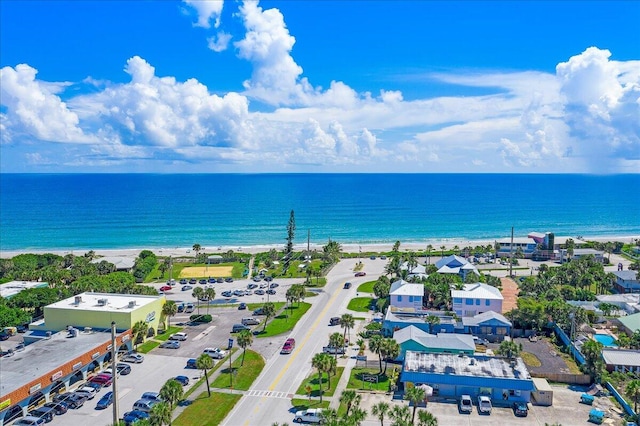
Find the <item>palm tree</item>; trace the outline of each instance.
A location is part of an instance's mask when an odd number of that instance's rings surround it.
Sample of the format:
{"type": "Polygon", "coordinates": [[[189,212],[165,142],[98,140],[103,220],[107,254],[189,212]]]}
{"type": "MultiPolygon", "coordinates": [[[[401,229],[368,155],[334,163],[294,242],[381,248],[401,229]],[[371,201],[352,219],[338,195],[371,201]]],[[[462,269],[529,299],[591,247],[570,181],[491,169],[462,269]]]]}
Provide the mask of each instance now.
{"type": "Polygon", "coordinates": [[[500,346],[495,351],[496,354],[504,356],[510,359],[515,359],[519,355],[522,350],[522,346],[512,341],[508,341],[504,340],[506,341],[501,342],[500,346]]]}
{"type": "Polygon", "coordinates": [[[176,302],[174,301],[169,300],[164,304],[162,309],[162,313],[165,317],[167,320],[167,328],[171,327],[170,326],[170,318],[176,314],[178,310],[178,308],[176,302]]]}
{"type": "Polygon", "coordinates": [[[353,316],[353,315],[346,313],[341,316],[340,320],[340,324],[343,329],[344,327],[344,339],[347,343],[350,339],[350,335],[348,341],[346,337],[349,330],[353,328],[355,324],[355,320],[353,316]]]}
{"type": "Polygon", "coordinates": [[[407,389],[403,398],[407,400],[413,405],[413,410],[412,414],[411,423],[412,425],[414,423],[416,411],[419,403],[426,398],[426,393],[423,387],[413,386],[407,389]]]}
{"type": "Polygon", "coordinates": [[[410,420],[411,414],[409,407],[402,405],[394,405],[390,411],[389,416],[393,421],[392,426],[411,426],[410,420]]]}
{"type": "Polygon", "coordinates": [[[334,332],[336,333],[332,333],[329,337],[329,346],[335,348],[336,348],[335,355],[336,360],[337,358],[338,352],[337,348],[343,348],[345,343],[345,341],[343,335],[338,332],[334,332]]]}
{"type": "Polygon", "coordinates": [[[394,359],[398,357],[400,353],[400,347],[398,343],[392,338],[384,338],[382,344],[381,350],[385,359],[385,365],[384,369],[383,374],[386,374],[387,367],[389,359],[394,359]]]}
{"type": "Polygon", "coordinates": [[[207,299],[207,315],[210,303],[209,302],[215,299],[216,293],[214,288],[213,287],[209,287],[204,291],[204,295],[207,299]]]}
{"type": "Polygon", "coordinates": [[[381,374],[382,370],[382,354],[381,350],[382,348],[383,340],[382,336],[378,335],[373,335],[369,340],[369,349],[374,353],[378,354],[379,358],[379,371],[381,374]]]}
{"type": "Polygon", "coordinates": [[[199,254],[202,249],[201,245],[196,243],[197,244],[194,244],[192,248],[195,253],[197,258],[199,254]]]}
{"type": "Polygon", "coordinates": [[[381,426],[384,426],[384,420],[389,411],[390,406],[387,402],[381,401],[373,406],[372,409],[372,414],[377,417],[380,421],[381,422],[381,426]]]}
{"type": "Polygon", "coordinates": [[[431,334],[432,330],[432,327],[440,323],[440,317],[439,317],[435,315],[427,315],[426,319],[425,317],[425,322],[429,324],[429,331],[431,334]]]}
{"type": "Polygon", "coordinates": [[[172,413],[168,403],[162,402],[153,406],[150,412],[149,422],[151,426],[160,426],[171,423],[171,419],[172,413]]]}
{"type": "Polygon", "coordinates": [[[253,339],[253,333],[249,330],[241,330],[236,337],[238,345],[243,349],[243,354],[241,364],[243,366],[246,350],[247,347],[252,345],[253,339]]]}
{"type": "Polygon", "coordinates": [[[136,350],[139,343],[142,343],[146,337],[149,330],[149,327],[147,322],[141,320],[135,323],[132,328],[132,333],[134,337],[134,342],[136,350]]]}
{"type": "Polygon", "coordinates": [[[342,392],[339,400],[342,404],[346,405],[346,410],[345,417],[348,417],[352,405],[358,406],[362,395],[357,394],[355,390],[346,390],[342,392]]]}
{"type": "Polygon", "coordinates": [[[444,250],[447,248],[445,247],[447,246],[443,245],[440,247],[441,251],[441,257],[444,258],[444,250]]]}
{"type": "Polygon", "coordinates": [[[636,379],[628,382],[625,389],[625,393],[634,403],[634,412],[637,412],[637,405],[640,398],[640,380],[636,379]]]}
{"type": "Polygon", "coordinates": [[[430,412],[426,410],[419,410],[418,413],[418,426],[436,426],[438,425],[438,421],[436,417],[430,412]]]}
{"type": "Polygon", "coordinates": [[[428,244],[426,248],[427,262],[427,264],[430,264],[430,260],[432,249],[433,251],[433,246],[430,244],[428,244]]]}
{"type": "MultiPolygon", "coordinates": [[[[162,400],[168,403],[170,409],[170,413],[172,412],[175,406],[183,397],[184,393],[182,385],[178,381],[174,379],[169,379],[162,387],[159,393],[162,400]]],[[[171,417],[169,417],[169,425],[171,425],[171,417]]]]}
{"type": "Polygon", "coordinates": [[[269,318],[274,316],[276,312],[275,306],[272,302],[268,302],[263,305],[262,310],[263,308],[263,313],[265,316],[265,320],[264,322],[263,333],[266,329],[266,325],[269,319],[269,318]]]}
{"type": "Polygon", "coordinates": [[[200,299],[203,298],[204,298],[204,292],[203,288],[199,287],[195,287],[192,293],[192,296],[197,300],[197,304],[198,314],[199,316],[200,303],[200,299]]]}
{"type": "Polygon", "coordinates": [[[326,358],[324,353],[316,353],[312,359],[312,367],[317,369],[318,373],[318,378],[320,398],[320,402],[322,402],[322,394],[323,396],[322,383],[323,373],[325,370],[326,358]]]}
{"type": "Polygon", "coordinates": [[[213,369],[213,360],[209,355],[205,354],[201,354],[196,360],[196,367],[204,372],[205,380],[207,387],[208,395],[210,398],[211,394],[209,380],[207,374],[207,370],[213,369]]]}

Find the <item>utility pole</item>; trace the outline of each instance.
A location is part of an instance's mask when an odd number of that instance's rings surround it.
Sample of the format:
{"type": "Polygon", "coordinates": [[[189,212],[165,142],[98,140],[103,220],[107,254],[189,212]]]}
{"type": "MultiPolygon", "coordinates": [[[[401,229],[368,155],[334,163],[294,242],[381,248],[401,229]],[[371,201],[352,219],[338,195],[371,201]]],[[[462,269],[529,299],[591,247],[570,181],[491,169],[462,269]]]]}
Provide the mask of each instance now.
{"type": "Polygon", "coordinates": [[[118,404],[117,381],[117,375],[118,377],[117,368],[117,360],[118,349],[116,343],[116,322],[112,320],[111,325],[111,350],[112,368],[111,366],[112,374],[112,385],[113,401],[112,405],[113,413],[113,425],[118,424],[119,420],[118,404]]]}
{"type": "Polygon", "coordinates": [[[513,267],[513,255],[514,233],[514,229],[512,226],[511,231],[511,239],[510,246],[509,265],[509,277],[513,277],[512,269],[513,267]]]}

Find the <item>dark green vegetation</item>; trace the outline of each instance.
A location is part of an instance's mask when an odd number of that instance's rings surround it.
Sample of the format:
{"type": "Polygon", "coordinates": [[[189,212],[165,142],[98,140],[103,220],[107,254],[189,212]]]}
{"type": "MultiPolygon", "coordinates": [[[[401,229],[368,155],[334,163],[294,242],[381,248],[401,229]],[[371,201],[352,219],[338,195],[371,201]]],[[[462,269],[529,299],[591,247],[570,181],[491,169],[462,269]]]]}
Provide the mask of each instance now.
{"type": "Polygon", "coordinates": [[[203,392],[183,411],[177,419],[172,422],[174,426],[211,425],[219,425],[240,399],[243,396],[238,394],[218,393],[212,393],[210,397],[206,392],[203,392]]]}

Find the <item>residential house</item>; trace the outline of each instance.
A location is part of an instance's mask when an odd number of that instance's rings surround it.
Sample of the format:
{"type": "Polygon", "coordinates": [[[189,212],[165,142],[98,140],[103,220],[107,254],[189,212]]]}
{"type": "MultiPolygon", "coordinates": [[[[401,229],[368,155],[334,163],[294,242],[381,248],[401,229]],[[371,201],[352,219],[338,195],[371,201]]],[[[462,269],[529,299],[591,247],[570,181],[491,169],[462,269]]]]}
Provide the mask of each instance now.
{"type": "Polygon", "coordinates": [[[428,333],[414,326],[409,326],[394,332],[393,337],[400,347],[400,354],[397,360],[404,360],[404,356],[407,350],[421,352],[462,354],[469,355],[473,355],[476,349],[473,337],[469,335],[442,333],[436,335],[428,333]]]}
{"type": "Polygon", "coordinates": [[[623,373],[632,372],[640,375],[640,351],[634,350],[611,349],[607,348],[602,350],[602,355],[607,371],[612,372],[614,371],[623,373]]]}
{"type": "Polygon", "coordinates": [[[634,334],[634,332],[640,330],[640,313],[636,313],[628,316],[620,317],[616,320],[621,324],[621,328],[626,334],[630,336],[634,334]]]}
{"type": "Polygon", "coordinates": [[[403,280],[399,280],[391,284],[389,295],[390,295],[390,305],[389,309],[395,312],[406,312],[419,313],[423,311],[424,285],[420,284],[409,283],[403,280]]]}
{"type": "Polygon", "coordinates": [[[615,275],[616,279],[614,286],[615,290],[619,293],[640,293],[640,281],[637,274],[638,271],[630,270],[623,270],[621,271],[617,271],[611,272],[615,275]]]}
{"type": "Polygon", "coordinates": [[[425,321],[428,315],[420,314],[409,314],[398,312],[394,312],[388,308],[382,323],[382,332],[384,336],[389,337],[393,336],[394,332],[410,326],[413,326],[427,333],[452,333],[456,332],[457,322],[452,316],[437,315],[440,321],[436,324],[430,324],[425,321]]]}
{"type": "Polygon", "coordinates": [[[596,261],[600,263],[604,263],[605,261],[604,253],[605,252],[589,248],[577,248],[573,250],[573,255],[569,256],[567,249],[559,249],[560,259],[569,260],[567,259],[576,260],[589,256],[593,256],[596,261]]]}
{"type": "Polygon", "coordinates": [[[505,336],[509,336],[511,332],[512,324],[509,320],[499,313],[491,311],[489,311],[470,317],[462,317],[462,324],[464,328],[464,333],[472,334],[494,342],[503,340],[505,336]]]}
{"type": "Polygon", "coordinates": [[[452,308],[456,315],[463,317],[470,317],[485,312],[490,311],[502,313],[503,296],[497,288],[480,282],[471,284],[465,284],[463,290],[451,290],[452,308]]]}
{"type": "Polygon", "coordinates": [[[114,265],[116,271],[131,272],[135,265],[135,258],[131,257],[111,256],[106,256],[104,257],[96,258],[90,261],[93,264],[98,264],[104,261],[114,265]]]}
{"type": "Polygon", "coordinates": [[[451,255],[441,259],[435,263],[436,268],[438,273],[443,274],[455,274],[460,276],[464,281],[469,273],[473,273],[479,276],[479,273],[476,267],[465,259],[459,256],[455,255],[451,255]]]}
{"type": "Polygon", "coordinates": [[[626,312],[626,314],[631,315],[640,312],[640,293],[624,293],[622,294],[599,295],[595,297],[599,302],[612,304],[618,307],[626,312]]]}

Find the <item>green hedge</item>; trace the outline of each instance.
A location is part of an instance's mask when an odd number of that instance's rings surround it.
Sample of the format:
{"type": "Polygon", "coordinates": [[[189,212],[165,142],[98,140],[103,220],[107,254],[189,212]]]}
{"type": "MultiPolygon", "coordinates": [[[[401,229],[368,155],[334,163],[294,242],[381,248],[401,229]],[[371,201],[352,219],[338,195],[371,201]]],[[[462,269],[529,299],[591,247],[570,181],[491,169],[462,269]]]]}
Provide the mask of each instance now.
{"type": "Polygon", "coordinates": [[[190,321],[195,322],[204,323],[208,323],[212,321],[212,316],[208,314],[200,315],[199,314],[195,314],[190,316],[190,321]]]}

